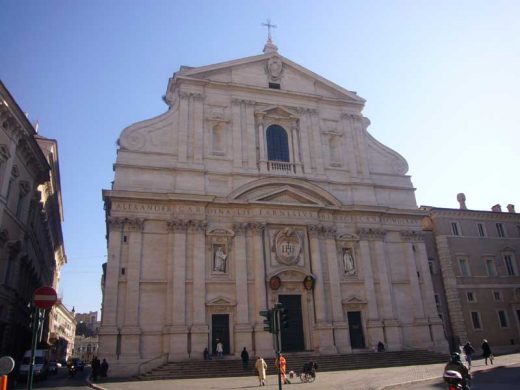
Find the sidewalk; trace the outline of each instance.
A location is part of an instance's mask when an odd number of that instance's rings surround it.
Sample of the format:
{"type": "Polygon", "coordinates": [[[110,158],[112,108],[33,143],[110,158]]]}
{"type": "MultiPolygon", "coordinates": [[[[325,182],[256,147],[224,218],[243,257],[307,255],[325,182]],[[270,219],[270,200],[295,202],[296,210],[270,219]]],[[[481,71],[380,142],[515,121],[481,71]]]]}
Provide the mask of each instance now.
{"type": "MultiPolygon", "coordinates": [[[[441,378],[445,363],[440,364],[381,368],[348,371],[322,372],[318,370],[316,381],[312,383],[302,384],[297,377],[292,380],[293,385],[297,386],[304,385],[306,390],[330,389],[361,390],[376,390],[398,388],[402,384],[441,378]]],[[[188,379],[151,381],[109,382],[95,384],[96,388],[100,390],[137,390],[148,389],[167,390],[176,389],[191,390],[202,389],[206,390],[221,389],[245,389],[258,387],[258,381],[255,376],[249,377],[217,378],[188,379]]],[[[496,357],[493,365],[486,366],[483,359],[477,359],[473,361],[471,373],[514,364],[520,364],[520,353],[515,354],[505,355],[496,357]]],[[[268,376],[266,385],[263,389],[278,389],[277,376],[268,376]]]]}

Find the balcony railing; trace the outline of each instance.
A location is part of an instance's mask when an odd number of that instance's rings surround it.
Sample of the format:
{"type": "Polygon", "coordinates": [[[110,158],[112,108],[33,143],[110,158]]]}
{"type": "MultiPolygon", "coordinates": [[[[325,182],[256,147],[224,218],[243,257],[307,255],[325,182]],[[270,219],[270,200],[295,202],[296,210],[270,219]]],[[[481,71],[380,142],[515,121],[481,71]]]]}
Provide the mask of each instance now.
{"type": "Polygon", "coordinates": [[[290,175],[296,173],[296,164],[290,162],[278,161],[267,161],[267,168],[269,172],[284,174],[290,175]]]}

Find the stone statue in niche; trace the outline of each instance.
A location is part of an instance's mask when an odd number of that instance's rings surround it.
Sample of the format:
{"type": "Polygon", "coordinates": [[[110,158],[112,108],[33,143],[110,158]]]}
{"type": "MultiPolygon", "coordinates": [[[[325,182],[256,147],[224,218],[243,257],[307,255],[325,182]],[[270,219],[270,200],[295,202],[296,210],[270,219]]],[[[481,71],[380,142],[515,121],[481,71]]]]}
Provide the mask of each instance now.
{"type": "Polygon", "coordinates": [[[344,270],[344,274],[347,275],[354,275],[356,272],[356,268],[354,259],[352,254],[352,250],[349,248],[343,248],[342,258],[342,262],[344,270]]]}
{"type": "Polygon", "coordinates": [[[225,249],[223,245],[215,245],[214,248],[214,262],[213,271],[215,272],[224,273],[226,272],[227,264],[227,255],[225,251],[225,249]]]}

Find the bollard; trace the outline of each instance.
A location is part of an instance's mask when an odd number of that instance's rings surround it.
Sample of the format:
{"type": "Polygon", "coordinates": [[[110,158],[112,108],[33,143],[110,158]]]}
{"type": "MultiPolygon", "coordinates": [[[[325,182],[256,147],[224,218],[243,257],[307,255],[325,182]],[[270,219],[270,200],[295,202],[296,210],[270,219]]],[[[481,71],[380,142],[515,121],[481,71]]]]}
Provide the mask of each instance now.
{"type": "Polygon", "coordinates": [[[8,378],[8,376],[6,375],[2,375],[0,378],[0,390],[7,390],[8,378]]]}

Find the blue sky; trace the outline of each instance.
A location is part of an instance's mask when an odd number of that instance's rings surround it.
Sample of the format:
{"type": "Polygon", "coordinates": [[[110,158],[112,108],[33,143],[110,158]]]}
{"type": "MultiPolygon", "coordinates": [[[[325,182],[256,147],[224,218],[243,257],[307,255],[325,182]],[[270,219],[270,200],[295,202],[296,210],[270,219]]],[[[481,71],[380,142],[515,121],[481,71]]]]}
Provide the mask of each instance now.
{"type": "Polygon", "coordinates": [[[520,136],[517,117],[520,105],[520,1],[508,1],[289,1],[116,1],[0,0],[0,78],[32,121],[39,121],[41,135],[58,140],[65,219],[63,226],[68,263],[63,269],[60,290],[66,305],[80,312],[99,310],[101,302],[100,280],[101,266],[106,257],[105,225],[101,189],[110,187],[116,155],[116,141],[122,129],[133,123],[162,113],[167,109],[161,99],[170,76],[182,65],[199,66],[260,54],[266,39],[266,31],[260,24],[268,18],[279,27],[273,31],[273,39],[282,55],[367,99],[364,113],[372,122],[369,131],[379,140],[402,154],[408,161],[419,205],[457,207],[456,194],[465,191],[468,208],[488,210],[495,203],[520,205],[520,181],[518,177],[520,136]]]}

